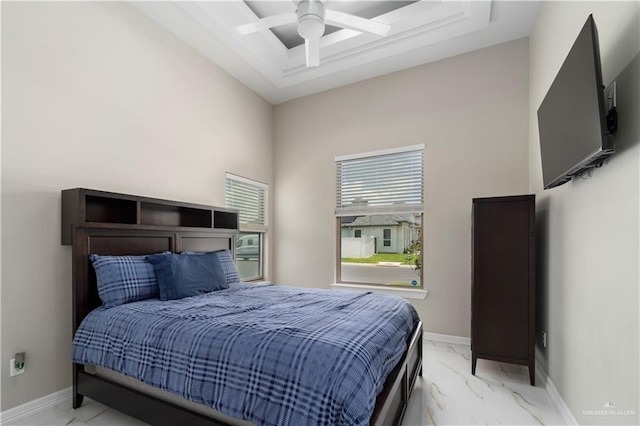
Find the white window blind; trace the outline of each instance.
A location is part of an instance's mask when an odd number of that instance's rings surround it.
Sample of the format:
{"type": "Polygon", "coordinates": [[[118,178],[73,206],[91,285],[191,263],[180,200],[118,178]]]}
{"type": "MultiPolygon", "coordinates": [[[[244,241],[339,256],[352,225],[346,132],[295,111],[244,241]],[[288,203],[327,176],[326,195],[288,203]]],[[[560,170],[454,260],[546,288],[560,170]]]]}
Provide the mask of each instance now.
{"type": "Polygon", "coordinates": [[[423,159],[424,145],[416,145],[403,148],[373,152],[355,155],[336,157],[337,185],[336,216],[354,216],[359,215],[384,214],[423,213],[423,159]]]}
{"type": "Polygon", "coordinates": [[[225,203],[227,207],[233,208],[239,210],[239,223],[241,231],[252,231],[263,232],[267,230],[267,192],[268,188],[266,184],[231,174],[227,172],[225,183],[225,203]]]}

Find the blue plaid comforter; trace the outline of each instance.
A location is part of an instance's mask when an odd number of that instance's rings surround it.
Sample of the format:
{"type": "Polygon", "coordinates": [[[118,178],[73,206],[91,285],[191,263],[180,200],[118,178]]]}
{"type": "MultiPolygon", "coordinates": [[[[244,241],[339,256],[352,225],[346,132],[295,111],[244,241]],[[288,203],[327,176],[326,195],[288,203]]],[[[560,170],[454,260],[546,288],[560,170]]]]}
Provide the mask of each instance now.
{"type": "Polygon", "coordinates": [[[415,309],[402,299],[370,293],[306,289],[291,287],[237,283],[225,290],[169,302],[162,302],[156,299],[131,303],[107,309],[97,308],[84,319],[73,340],[72,357],[76,363],[102,366],[198,403],[202,403],[230,416],[262,425],[367,425],[373,410],[377,394],[381,391],[386,378],[406,349],[406,340],[418,320],[415,309]]]}

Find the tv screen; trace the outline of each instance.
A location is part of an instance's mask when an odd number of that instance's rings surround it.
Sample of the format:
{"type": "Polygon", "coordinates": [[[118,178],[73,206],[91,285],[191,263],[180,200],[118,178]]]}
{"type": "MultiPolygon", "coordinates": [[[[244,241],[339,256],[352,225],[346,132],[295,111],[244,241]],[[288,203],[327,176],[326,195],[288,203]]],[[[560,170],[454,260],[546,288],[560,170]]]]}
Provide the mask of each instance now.
{"type": "Polygon", "coordinates": [[[597,31],[592,15],[590,15],[567,56],[537,112],[543,175],[543,187],[547,189],[561,185],[587,169],[600,165],[603,160],[614,152],[613,138],[607,130],[600,58],[597,31]]]}

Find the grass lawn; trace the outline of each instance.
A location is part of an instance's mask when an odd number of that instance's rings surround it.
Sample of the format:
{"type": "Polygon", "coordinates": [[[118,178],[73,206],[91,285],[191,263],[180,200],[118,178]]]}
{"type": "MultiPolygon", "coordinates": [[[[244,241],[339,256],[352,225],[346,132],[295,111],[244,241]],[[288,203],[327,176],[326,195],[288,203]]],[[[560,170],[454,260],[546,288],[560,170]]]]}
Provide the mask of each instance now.
{"type": "Polygon", "coordinates": [[[403,264],[409,264],[407,261],[407,257],[405,254],[385,253],[377,253],[370,257],[366,258],[343,258],[340,260],[344,263],[366,263],[375,264],[379,262],[400,262],[403,264]]]}

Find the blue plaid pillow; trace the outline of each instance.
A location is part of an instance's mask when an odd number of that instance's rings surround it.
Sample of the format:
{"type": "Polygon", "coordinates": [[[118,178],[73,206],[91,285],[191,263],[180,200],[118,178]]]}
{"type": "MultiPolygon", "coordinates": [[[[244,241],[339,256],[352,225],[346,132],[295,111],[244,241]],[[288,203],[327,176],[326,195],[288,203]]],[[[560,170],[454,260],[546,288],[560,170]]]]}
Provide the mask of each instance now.
{"type": "Polygon", "coordinates": [[[131,302],[153,298],[157,298],[159,294],[159,287],[153,265],[146,260],[144,256],[108,256],[92,254],[89,256],[96,273],[98,293],[105,309],[131,302]]]}
{"type": "Polygon", "coordinates": [[[240,282],[239,272],[238,271],[235,263],[231,254],[230,250],[227,249],[214,252],[217,256],[220,264],[224,272],[226,279],[226,283],[235,283],[240,282]]]}
{"type": "Polygon", "coordinates": [[[216,255],[224,273],[226,280],[226,284],[232,283],[236,283],[241,281],[235,262],[229,249],[222,250],[211,252],[183,252],[183,254],[194,255],[212,253],[216,255]]]}

